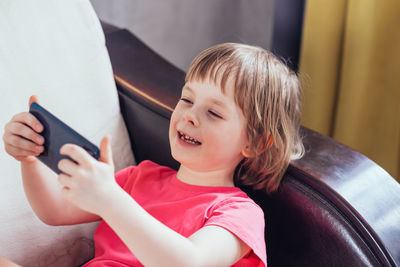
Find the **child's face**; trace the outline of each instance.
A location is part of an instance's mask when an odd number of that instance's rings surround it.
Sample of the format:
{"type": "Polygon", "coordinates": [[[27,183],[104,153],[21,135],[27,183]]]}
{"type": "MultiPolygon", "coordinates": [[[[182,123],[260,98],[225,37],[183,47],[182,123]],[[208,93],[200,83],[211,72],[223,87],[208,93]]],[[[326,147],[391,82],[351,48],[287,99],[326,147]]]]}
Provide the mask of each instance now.
{"type": "Polygon", "coordinates": [[[175,159],[186,167],[196,171],[212,171],[225,169],[233,172],[238,163],[243,159],[242,150],[244,150],[248,142],[247,139],[246,128],[247,122],[243,115],[241,110],[234,101],[232,81],[227,82],[226,94],[223,94],[220,88],[212,82],[207,80],[203,82],[194,81],[186,83],[182,91],[182,98],[178,103],[172,115],[170,123],[169,136],[172,155],[175,159]]]}

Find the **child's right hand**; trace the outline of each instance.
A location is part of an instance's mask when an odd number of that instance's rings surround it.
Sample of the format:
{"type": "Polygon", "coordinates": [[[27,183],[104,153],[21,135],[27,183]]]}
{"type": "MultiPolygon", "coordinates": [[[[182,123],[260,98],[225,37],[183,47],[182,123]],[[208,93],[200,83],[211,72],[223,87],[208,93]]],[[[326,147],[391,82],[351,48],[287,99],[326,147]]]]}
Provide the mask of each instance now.
{"type": "MultiPolygon", "coordinates": [[[[24,112],[17,114],[5,125],[5,129],[3,139],[5,145],[5,149],[7,153],[16,159],[21,162],[32,162],[36,160],[35,156],[37,156],[44,151],[44,139],[39,133],[43,131],[43,125],[37,120],[35,116],[28,112],[24,112]]],[[[29,100],[29,106],[34,102],[38,102],[37,96],[31,96],[29,100]]]]}

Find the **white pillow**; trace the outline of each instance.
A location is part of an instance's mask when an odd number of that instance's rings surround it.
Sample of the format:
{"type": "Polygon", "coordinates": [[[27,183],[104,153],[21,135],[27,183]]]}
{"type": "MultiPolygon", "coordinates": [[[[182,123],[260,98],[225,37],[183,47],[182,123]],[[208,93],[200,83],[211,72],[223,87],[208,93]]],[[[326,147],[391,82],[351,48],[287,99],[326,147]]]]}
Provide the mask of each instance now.
{"type": "MultiPolygon", "coordinates": [[[[103,135],[111,134],[114,159],[116,170],[134,164],[134,160],[126,128],[120,113],[117,94],[103,34],[100,24],[88,0],[38,0],[34,1],[18,0],[1,0],[0,8],[0,134],[3,135],[5,125],[14,114],[28,110],[28,99],[31,94],[37,95],[41,104],[98,146],[103,135]]],[[[92,237],[96,224],[62,227],[47,226],[37,219],[27,202],[24,194],[21,180],[19,163],[7,154],[1,140],[0,152],[0,255],[25,266],[75,266],[92,257],[93,250],[92,237]]]]}

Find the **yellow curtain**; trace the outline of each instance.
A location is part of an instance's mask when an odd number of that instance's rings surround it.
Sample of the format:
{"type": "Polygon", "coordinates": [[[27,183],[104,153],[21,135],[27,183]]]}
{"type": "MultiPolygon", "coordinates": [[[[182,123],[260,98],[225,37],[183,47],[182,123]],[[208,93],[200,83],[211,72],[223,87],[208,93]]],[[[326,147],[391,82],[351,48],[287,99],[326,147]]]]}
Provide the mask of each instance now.
{"type": "Polygon", "coordinates": [[[303,125],[333,138],[364,154],[376,162],[400,182],[400,0],[307,0],[305,14],[300,62],[300,73],[304,92],[303,99],[303,125]]]}

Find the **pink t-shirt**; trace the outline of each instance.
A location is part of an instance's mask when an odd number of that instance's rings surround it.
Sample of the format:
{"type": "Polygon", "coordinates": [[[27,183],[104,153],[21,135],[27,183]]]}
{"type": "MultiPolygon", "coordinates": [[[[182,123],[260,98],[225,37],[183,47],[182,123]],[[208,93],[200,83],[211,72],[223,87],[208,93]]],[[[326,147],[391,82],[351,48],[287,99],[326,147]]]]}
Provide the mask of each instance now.
{"type": "MultiPolygon", "coordinates": [[[[250,253],[240,260],[234,266],[266,266],[266,250],[264,236],[264,217],[262,209],[242,191],[236,187],[211,187],[190,185],[182,182],[176,178],[176,171],[170,168],[158,165],[150,161],[144,161],[136,167],[130,167],[120,171],[115,175],[117,183],[137,201],[147,212],[170,228],[184,236],[188,237],[204,226],[213,225],[222,227],[234,234],[244,242],[252,249],[250,253]]],[[[94,235],[95,247],[95,257],[84,266],[143,266],[108,225],[105,221],[101,221],[94,235]]]]}

